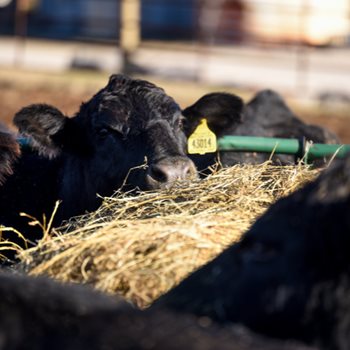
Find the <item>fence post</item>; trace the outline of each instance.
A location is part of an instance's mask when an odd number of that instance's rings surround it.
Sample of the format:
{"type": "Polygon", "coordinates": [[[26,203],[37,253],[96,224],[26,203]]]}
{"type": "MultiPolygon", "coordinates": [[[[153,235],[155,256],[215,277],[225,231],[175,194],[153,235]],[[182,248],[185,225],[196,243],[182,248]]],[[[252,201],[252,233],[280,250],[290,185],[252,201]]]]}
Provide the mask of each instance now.
{"type": "Polygon", "coordinates": [[[299,41],[297,44],[296,81],[296,89],[298,93],[305,94],[309,94],[309,80],[310,62],[308,42],[308,25],[310,20],[311,10],[309,0],[305,0],[300,4],[299,15],[299,41]]]}
{"type": "Polygon", "coordinates": [[[122,60],[122,72],[128,74],[132,73],[132,69],[131,56],[136,50],[139,46],[141,38],[140,19],[141,5],[140,0],[121,0],[120,15],[120,45],[122,60]]]}
{"type": "Polygon", "coordinates": [[[24,0],[17,0],[15,10],[15,49],[14,66],[21,66],[23,62],[25,53],[25,49],[27,33],[28,8],[28,1],[24,0]]]}

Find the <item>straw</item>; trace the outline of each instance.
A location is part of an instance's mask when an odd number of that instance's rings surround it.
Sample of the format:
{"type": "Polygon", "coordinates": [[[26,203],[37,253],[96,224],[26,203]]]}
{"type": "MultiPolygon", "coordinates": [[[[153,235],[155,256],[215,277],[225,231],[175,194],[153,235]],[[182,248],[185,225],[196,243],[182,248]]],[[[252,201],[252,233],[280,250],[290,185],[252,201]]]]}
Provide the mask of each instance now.
{"type": "Polygon", "coordinates": [[[126,299],[142,308],[146,307],[162,294],[172,288],[192,272],[216,256],[231,244],[238,241],[242,235],[259,216],[277,199],[287,195],[315,177],[319,172],[302,165],[292,166],[274,166],[268,162],[261,165],[240,165],[214,172],[205,179],[176,184],[173,188],[150,192],[143,192],[135,195],[118,192],[112,197],[104,198],[102,206],[95,212],[71,220],[62,227],[51,232],[51,239],[46,236],[36,247],[22,251],[19,258],[28,273],[34,275],[48,275],[60,281],[90,284],[104,292],[123,295],[126,299]]]}

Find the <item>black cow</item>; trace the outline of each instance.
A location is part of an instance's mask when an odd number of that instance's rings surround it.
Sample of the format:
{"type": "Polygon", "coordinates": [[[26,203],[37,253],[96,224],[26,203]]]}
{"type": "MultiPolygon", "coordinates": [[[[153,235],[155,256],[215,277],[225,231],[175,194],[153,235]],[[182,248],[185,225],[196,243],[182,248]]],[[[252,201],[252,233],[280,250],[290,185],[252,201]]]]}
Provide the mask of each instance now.
{"type": "MultiPolygon", "coordinates": [[[[26,218],[20,218],[18,213],[23,212],[42,220],[42,213],[50,216],[56,200],[62,200],[55,222],[58,223],[72,216],[96,209],[102,200],[96,194],[103,196],[112,195],[114,191],[123,186],[125,190],[134,188],[153,189],[170,186],[175,180],[185,180],[196,174],[195,166],[186,154],[186,137],[182,129],[183,114],[175,101],[160,88],[146,81],[132,79],[122,75],[113,75],[106,86],[87,102],[83,103],[78,113],[72,118],[65,117],[61,111],[52,106],[44,104],[34,104],[20,110],[14,117],[14,122],[21,134],[30,138],[33,149],[25,148],[13,169],[13,174],[0,189],[0,223],[7,226],[14,226],[26,233],[28,229],[26,218]],[[142,166],[146,161],[148,166],[142,166]]],[[[38,236],[26,235],[33,241],[38,236]]]]}
{"type": "Polygon", "coordinates": [[[142,311],[134,309],[128,304],[114,297],[103,295],[82,286],[63,285],[43,278],[32,278],[0,272],[0,350],[83,350],[87,349],[92,350],[110,349],[121,350],[239,350],[311,350],[305,346],[289,344],[274,340],[265,339],[241,328],[227,329],[215,325],[207,319],[175,314],[162,311],[142,311]]]}
{"type": "Polygon", "coordinates": [[[15,136],[4,126],[0,124],[0,186],[4,183],[7,177],[13,173],[13,164],[20,155],[20,149],[19,145],[16,140],[15,136]]]}
{"type": "Polygon", "coordinates": [[[277,338],[293,338],[328,349],[346,350],[350,348],[350,186],[350,156],[345,160],[340,160],[330,169],[326,171],[315,181],[289,196],[278,201],[255,223],[238,244],[234,244],[211,262],[191,275],[178,286],[159,299],[153,307],[166,307],[175,311],[192,313],[198,316],[207,316],[220,323],[240,323],[259,333],[277,338]]]}
{"type": "MultiPolygon", "coordinates": [[[[185,124],[187,133],[191,133],[199,123],[201,118],[206,117],[208,121],[208,126],[219,138],[228,135],[251,136],[294,138],[300,139],[305,138],[316,143],[339,143],[337,136],[325,129],[319,126],[306,124],[295,115],[286,104],[282,97],[275,92],[270,90],[265,90],[260,92],[250,101],[244,106],[242,100],[238,97],[230,94],[216,93],[212,93],[204,96],[191,106],[184,109],[183,113],[186,118],[185,124]]],[[[256,164],[264,162],[270,158],[270,154],[239,152],[220,152],[219,159],[223,166],[231,166],[238,163],[247,163],[256,164]]],[[[217,154],[208,154],[201,156],[193,156],[192,158],[200,171],[216,162],[217,154]]],[[[275,155],[272,159],[276,162],[282,164],[289,164],[295,161],[293,156],[279,155],[275,155]]],[[[316,165],[322,165],[325,163],[319,160],[316,165]]]]}

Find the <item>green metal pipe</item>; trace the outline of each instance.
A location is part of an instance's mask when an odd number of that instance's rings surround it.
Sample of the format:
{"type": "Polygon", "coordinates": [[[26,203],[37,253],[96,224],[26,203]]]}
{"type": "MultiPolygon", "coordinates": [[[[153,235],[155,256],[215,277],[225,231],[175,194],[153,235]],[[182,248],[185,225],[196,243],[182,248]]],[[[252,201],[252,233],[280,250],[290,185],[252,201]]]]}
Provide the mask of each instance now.
{"type": "Polygon", "coordinates": [[[316,144],[304,140],[277,138],[259,137],[243,136],[224,136],[218,140],[218,149],[221,151],[234,151],[257,152],[281,154],[290,154],[301,158],[306,155],[310,160],[336,154],[337,157],[344,157],[347,152],[350,152],[350,145],[330,144],[316,144]]]}
{"type": "Polygon", "coordinates": [[[306,147],[306,153],[309,160],[320,158],[327,156],[332,156],[334,155],[339,158],[343,158],[346,154],[350,152],[350,145],[330,144],[313,144],[308,143],[306,147]],[[308,149],[307,150],[309,144],[310,148],[308,149]]]}
{"type": "MultiPolygon", "coordinates": [[[[343,145],[339,144],[322,144],[314,143],[303,140],[278,138],[259,137],[247,136],[224,136],[218,140],[218,149],[221,151],[252,152],[282,154],[287,154],[294,155],[300,158],[302,158],[306,156],[308,161],[312,161],[314,159],[321,158],[334,155],[340,158],[344,157],[350,150],[350,145],[348,144],[343,145]]],[[[29,139],[25,138],[20,138],[18,141],[22,147],[30,147],[29,139]]]]}
{"type": "Polygon", "coordinates": [[[280,154],[280,153],[287,154],[296,154],[301,151],[302,146],[300,141],[296,139],[269,138],[261,137],[238,136],[225,136],[218,140],[218,147],[220,151],[235,151],[258,152],[270,153],[272,152],[280,154]]]}

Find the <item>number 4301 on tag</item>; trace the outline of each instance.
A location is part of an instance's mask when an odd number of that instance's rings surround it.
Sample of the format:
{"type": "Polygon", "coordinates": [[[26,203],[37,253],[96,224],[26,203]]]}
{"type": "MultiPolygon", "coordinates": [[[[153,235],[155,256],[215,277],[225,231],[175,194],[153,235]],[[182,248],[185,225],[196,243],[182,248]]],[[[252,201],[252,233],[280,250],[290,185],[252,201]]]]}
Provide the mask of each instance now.
{"type": "Polygon", "coordinates": [[[216,135],[209,128],[207,124],[207,119],[203,118],[198,126],[189,138],[188,141],[188,154],[202,154],[215,152],[217,149],[217,144],[216,135]]]}

